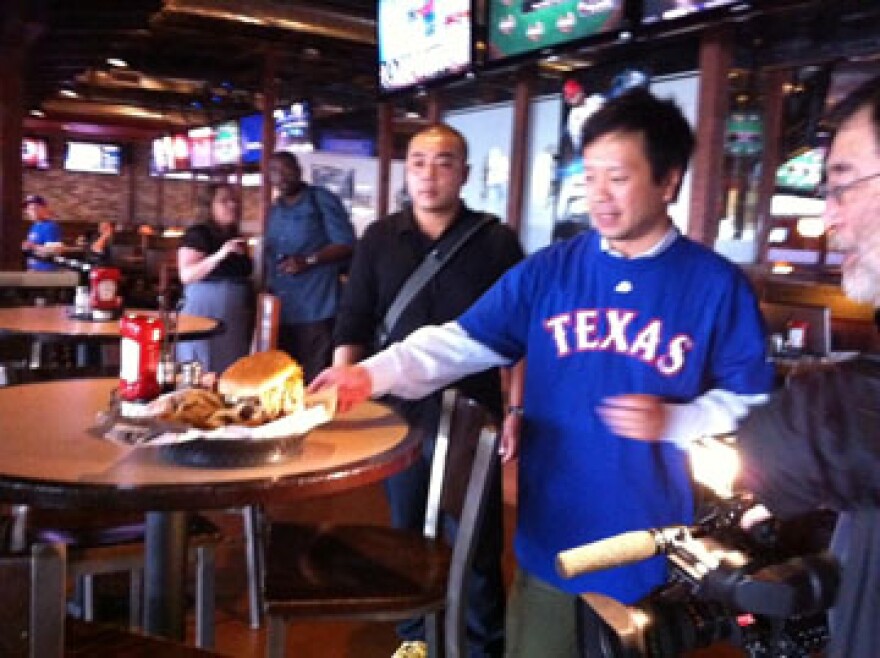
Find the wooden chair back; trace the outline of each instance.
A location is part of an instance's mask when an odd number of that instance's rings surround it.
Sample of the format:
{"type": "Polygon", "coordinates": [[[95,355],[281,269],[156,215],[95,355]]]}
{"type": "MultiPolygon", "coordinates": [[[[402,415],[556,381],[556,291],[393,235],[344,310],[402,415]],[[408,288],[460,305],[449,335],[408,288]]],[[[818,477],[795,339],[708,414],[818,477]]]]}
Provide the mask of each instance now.
{"type": "Polygon", "coordinates": [[[269,293],[260,293],[257,297],[254,330],[251,349],[253,353],[277,348],[280,316],[280,301],[278,297],[269,293]]]}
{"type": "Polygon", "coordinates": [[[480,529],[499,464],[497,429],[486,424],[490,416],[483,407],[452,389],[444,393],[434,452],[423,533],[391,528],[384,525],[340,525],[329,523],[313,526],[285,523],[272,524],[269,536],[265,582],[266,610],[269,619],[268,656],[284,656],[286,624],[291,619],[321,618],[326,619],[354,618],[387,621],[424,616],[427,642],[436,655],[457,658],[467,656],[465,616],[470,577],[480,529]],[[457,520],[457,534],[451,550],[441,539],[442,510],[450,512],[457,520]],[[464,478],[452,477],[453,470],[463,469],[464,478]]]}
{"type": "Polygon", "coordinates": [[[5,553],[0,556],[0,577],[3,583],[5,603],[0,609],[0,655],[9,658],[61,658],[64,654],[65,580],[65,547],[60,544],[45,544],[39,543],[31,546],[23,553],[5,553]]]}
{"type": "MultiPolygon", "coordinates": [[[[443,412],[439,422],[426,511],[425,534],[431,537],[436,536],[436,522],[433,518],[443,512],[456,520],[458,526],[447,583],[446,608],[444,619],[444,651],[446,658],[464,658],[469,655],[466,639],[466,594],[469,590],[469,581],[480,530],[485,513],[490,490],[501,483],[494,479],[500,476],[500,459],[498,455],[498,431],[490,425],[491,416],[485,407],[454,390],[446,390],[443,395],[443,412]]],[[[441,645],[441,639],[431,637],[433,631],[430,621],[426,626],[429,644],[441,645]]]]}

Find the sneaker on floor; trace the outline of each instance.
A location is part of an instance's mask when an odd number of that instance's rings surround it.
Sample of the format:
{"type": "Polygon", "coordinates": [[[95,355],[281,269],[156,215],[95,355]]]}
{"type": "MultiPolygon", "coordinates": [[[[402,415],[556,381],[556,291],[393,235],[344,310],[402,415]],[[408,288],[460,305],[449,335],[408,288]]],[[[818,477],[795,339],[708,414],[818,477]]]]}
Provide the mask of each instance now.
{"type": "Polygon", "coordinates": [[[426,642],[422,641],[404,641],[391,657],[392,658],[427,658],[428,654],[428,648],[426,642]]]}

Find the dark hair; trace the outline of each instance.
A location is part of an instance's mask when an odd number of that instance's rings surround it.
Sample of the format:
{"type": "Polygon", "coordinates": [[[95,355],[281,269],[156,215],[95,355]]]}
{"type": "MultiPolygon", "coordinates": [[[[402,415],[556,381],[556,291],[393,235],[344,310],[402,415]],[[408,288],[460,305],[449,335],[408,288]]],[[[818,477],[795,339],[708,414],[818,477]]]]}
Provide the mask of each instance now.
{"type": "Polygon", "coordinates": [[[645,154],[650,164],[654,184],[660,184],[673,169],[684,175],[694,148],[694,135],[688,122],[675,102],[671,100],[660,100],[643,88],[635,88],[607,102],[586,121],[582,133],[582,143],[584,148],[605,135],[618,132],[642,134],[644,138],[645,154]]]}
{"type": "Polygon", "coordinates": [[[301,171],[301,166],[296,155],[288,151],[276,151],[271,155],[271,159],[283,161],[294,168],[301,171]]]}
{"type": "Polygon", "coordinates": [[[856,114],[866,108],[870,108],[876,143],[880,146],[880,75],[865,82],[855,89],[834,107],[830,117],[833,124],[837,127],[849,120],[856,114]]]}
{"type": "Polygon", "coordinates": [[[469,155],[469,148],[465,137],[460,131],[445,123],[434,123],[420,130],[414,134],[410,141],[419,135],[430,132],[439,132],[444,133],[454,138],[459,144],[462,150],[463,159],[467,164],[469,155]]]}
{"type": "Polygon", "coordinates": [[[213,222],[213,211],[212,206],[218,192],[223,189],[227,189],[238,198],[238,190],[234,185],[224,182],[216,182],[209,184],[201,189],[198,199],[198,219],[203,222],[213,222]]]}

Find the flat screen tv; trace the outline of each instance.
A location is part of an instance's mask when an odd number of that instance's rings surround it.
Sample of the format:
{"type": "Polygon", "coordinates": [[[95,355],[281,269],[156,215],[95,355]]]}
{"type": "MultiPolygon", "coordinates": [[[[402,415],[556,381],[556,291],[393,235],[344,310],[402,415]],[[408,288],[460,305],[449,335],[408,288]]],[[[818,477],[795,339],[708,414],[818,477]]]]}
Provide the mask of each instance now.
{"type": "Polygon", "coordinates": [[[238,164],[240,155],[240,139],[238,123],[234,121],[229,121],[214,126],[213,157],[213,161],[214,165],[234,165],[238,164]]]}
{"type": "Polygon", "coordinates": [[[375,141],[367,135],[355,131],[335,130],[327,130],[319,133],[319,149],[324,152],[331,152],[346,155],[370,157],[375,155],[375,141]]]}
{"type": "Polygon", "coordinates": [[[189,140],[185,134],[168,135],[153,140],[151,167],[153,173],[164,173],[187,170],[190,168],[190,151],[189,140]]]}
{"type": "Polygon", "coordinates": [[[151,146],[151,156],[150,165],[152,173],[163,173],[172,170],[173,166],[173,159],[171,138],[168,136],[154,139],[151,146]]]}
{"type": "Polygon", "coordinates": [[[49,165],[47,153],[47,142],[43,139],[26,137],[22,139],[21,155],[23,167],[39,169],[48,169],[49,165]]]}
{"type": "Polygon", "coordinates": [[[194,169],[209,168],[214,164],[213,160],[214,154],[214,129],[208,126],[188,130],[187,134],[190,150],[190,167],[194,169]]]}
{"type": "Polygon", "coordinates": [[[625,16],[625,0],[487,0],[488,7],[487,26],[487,60],[499,60],[532,53],[551,52],[553,48],[598,35],[610,33],[622,28],[625,16]]]}
{"type": "Polygon", "coordinates": [[[263,118],[261,114],[255,114],[243,117],[239,120],[239,124],[241,143],[241,162],[247,164],[259,163],[261,158],[263,147],[263,118]]]}
{"type": "Polygon", "coordinates": [[[813,195],[817,192],[818,187],[822,181],[825,153],[825,149],[820,147],[805,150],[801,153],[791,158],[778,167],[776,173],[776,188],[782,191],[813,195]]]}
{"type": "Polygon", "coordinates": [[[649,25],[665,21],[692,18],[698,18],[700,14],[716,10],[735,10],[739,8],[748,8],[751,3],[743,0],[643,0],[642,24],[649,25]]]}
{"type": "Polygon", "coordinates": [[[64,164],[64,169],[68,171],[104,174],[119,174],[121,170],[121,146],[117,144],[72,141],[68,141],[66,145],[64,164]]]}
{"type": "Polygon", "coordinates": [[[311,116],[310,105],[306,102],[295,102],[290,105],[276,109],[274,113],[276,136],[275,149],[296,152],[308,152],[313,150],[311,116]]]}
{"type": "Polygon", "coordinates": [[[379,59],[379,81],[382,92],[392,92],[419,86],[467,72],[472,65],[472,21],[471,0],[379,0],[377,14],[377,35],[379,59]]]}

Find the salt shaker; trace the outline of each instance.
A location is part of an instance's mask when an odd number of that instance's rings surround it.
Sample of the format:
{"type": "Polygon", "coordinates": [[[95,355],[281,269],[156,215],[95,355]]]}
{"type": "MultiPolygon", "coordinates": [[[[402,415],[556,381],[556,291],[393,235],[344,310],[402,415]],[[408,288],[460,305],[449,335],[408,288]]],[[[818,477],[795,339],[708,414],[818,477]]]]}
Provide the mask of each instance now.
{"type": "Polygon", "coordinates": [[[90,312],[90,292],[88,286],[77,286],[74,299],[74,314],[77,316],[87,316],[90,312]]]}
{"type": "Polygon", "coordinates": [[[170,354],[164,354],[157,364],[156,373],[156,378],[162,393],[166,393],[175,390],[176,380],[176,364],[173,358],[170,354]]]}
{"type": "Polygon", "coordinates": [[[200,361],[189,361],[181,364],[181,377],[180,388],[197,388],[201,386],[202,368],[200,361]]]}

